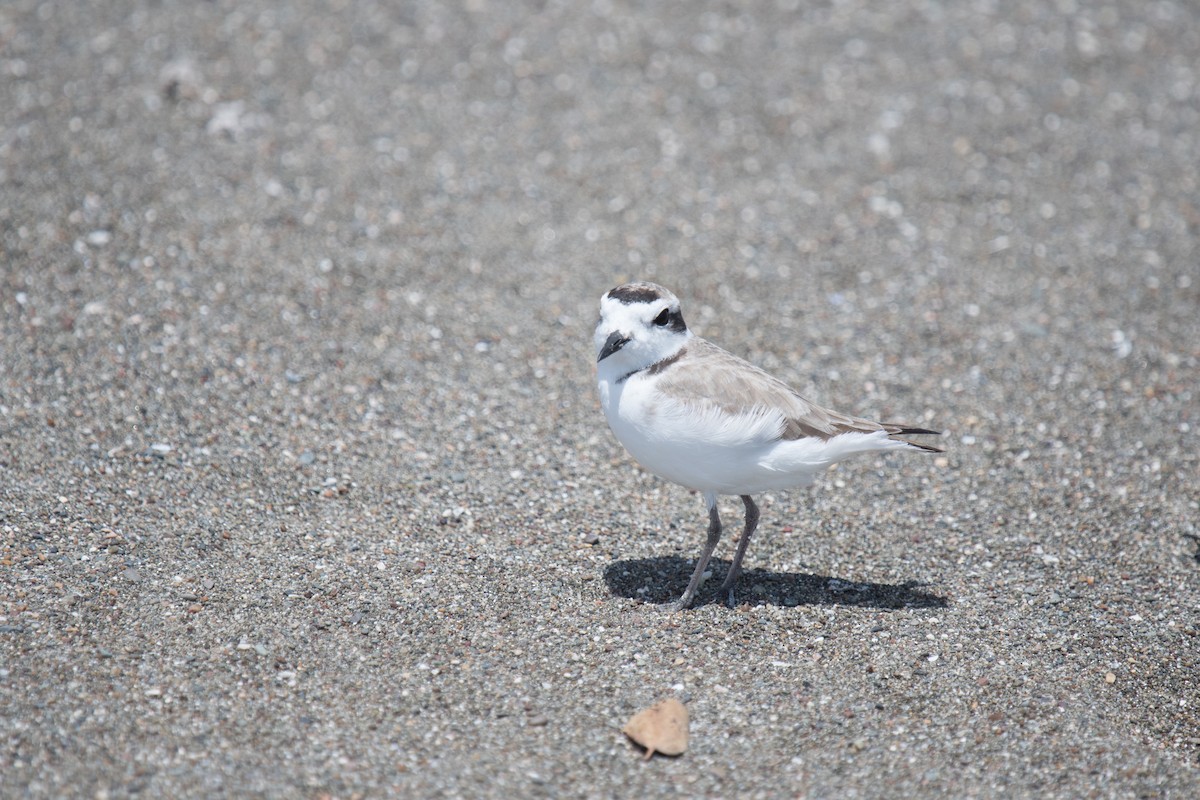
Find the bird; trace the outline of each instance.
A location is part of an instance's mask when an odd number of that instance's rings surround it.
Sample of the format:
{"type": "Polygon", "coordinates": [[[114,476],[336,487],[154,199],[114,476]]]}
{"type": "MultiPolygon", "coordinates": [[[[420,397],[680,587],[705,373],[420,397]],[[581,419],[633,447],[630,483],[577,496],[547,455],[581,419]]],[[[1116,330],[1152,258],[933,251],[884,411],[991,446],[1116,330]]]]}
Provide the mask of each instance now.
{"type": "Polygon", "coordinates": [[[826,409],[804,398],[780,379],[693,333],[685,323],[678,296],[654,282],[636,281],[613,287],[602,296],[594,340],[599,400],[611,431],[635,460],[651,473],[702,494],[709,516],[706,540],[686,589],[676,601],[662,605],[669,612],[691,607],[723,530],[716,502],[719,495],[737,495],[745,507],[744,527],[730,567],[717,593],[734,608],[734,589],[750,539],[761,517],[753,495],[808,486],[825,468],[858,454],[892,450],[943,452],[940,448],[903,438],[915,435],[941,435],[938,431],[908,425],[877,422],[826,409]]]}

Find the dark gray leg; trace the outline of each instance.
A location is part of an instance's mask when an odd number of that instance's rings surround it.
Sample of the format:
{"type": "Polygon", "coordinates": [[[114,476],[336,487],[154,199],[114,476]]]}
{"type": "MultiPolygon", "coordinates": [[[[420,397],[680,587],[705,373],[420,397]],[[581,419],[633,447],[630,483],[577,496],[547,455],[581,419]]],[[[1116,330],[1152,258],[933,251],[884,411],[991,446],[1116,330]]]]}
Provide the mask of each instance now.
{"type": "Polygon", "coordinates": [[[731,609],[735,606],[734,595],[734,586],[741,570],[741,564],[751,537],[756,529],[759,519],[759,510],[751,496],[742,494],[741,498],[745,506],[746,513],[744,530],[736,549],[734,559],[725,579],[718,590],[718,596],[728,591],[727,603],[731,609]]]}
{"type": "Polygon", "coordinates": [[[714,550],[720,539],[722,528],[717,507],[716,495],[706,492],[705,499],[709,512],[709,524],[706,543],[687,587],[684,592],[678,600],[661,606],[665,611],[678,611],[689,607],[695,596],[714,550]]]}

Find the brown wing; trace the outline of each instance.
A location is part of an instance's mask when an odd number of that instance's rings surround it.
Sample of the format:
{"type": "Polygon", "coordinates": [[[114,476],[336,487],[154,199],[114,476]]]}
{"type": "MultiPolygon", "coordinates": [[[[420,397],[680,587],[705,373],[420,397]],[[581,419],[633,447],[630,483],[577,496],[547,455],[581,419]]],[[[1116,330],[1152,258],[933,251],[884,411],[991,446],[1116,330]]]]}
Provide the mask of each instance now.
{"type": "Polygon", "coordinates": [[[814,437],[828,439],[842,433],[886,430],[890,433],[906,432],[901,426],[888,426],[825,409],[807,400],[781,381],[749,363],[698,337],[693,337],[686,346],[689,358],[677,361],[661,372],[663,388],[687,402],[702,405],[715,405],[728,412],[736,414],[763,408],[777,408],[785,417],[779,437],[786,440],[814,437]]]}

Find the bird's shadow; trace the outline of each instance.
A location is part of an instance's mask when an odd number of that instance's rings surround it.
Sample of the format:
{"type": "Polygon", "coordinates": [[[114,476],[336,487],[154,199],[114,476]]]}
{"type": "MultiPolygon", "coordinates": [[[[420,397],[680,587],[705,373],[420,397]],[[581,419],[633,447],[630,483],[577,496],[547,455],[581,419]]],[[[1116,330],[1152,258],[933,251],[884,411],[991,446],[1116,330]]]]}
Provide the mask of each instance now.
{"type": "MultiPolygon", "coordinates": [[[[945,608],[950,604],[946,598],[920,589],[923,584],[913,580],[898,584],[859,582],[815,574],[785,573],[755,569],[742,572],[734,589],[737,604],[785,606],[835,605],[885,609],[920,608],[945,608]]],[[[694,561],[676,556],[614,561],[605,570],[604,577],[610,591],[616,595],[652,603],[669,602],[681,596],[694,567],[694,561]]],[[[712,576],[697,594],[693,607],[724,602],[726,598],[715,593],[730,565],[730,561],[714,559],[710,563],[712,576]]]]}

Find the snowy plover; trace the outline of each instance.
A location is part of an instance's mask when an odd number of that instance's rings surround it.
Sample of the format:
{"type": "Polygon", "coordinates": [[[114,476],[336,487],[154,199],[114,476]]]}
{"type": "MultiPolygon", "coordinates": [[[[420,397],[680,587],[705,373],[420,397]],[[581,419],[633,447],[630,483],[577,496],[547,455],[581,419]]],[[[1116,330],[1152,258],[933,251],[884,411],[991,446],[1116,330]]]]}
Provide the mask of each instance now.
{"type": "Polygon", "coordinates": [[[599,397],[609,424],[616,437],[642,466],[664,478],[703,493],[709,516],[707,539],[684,594],[667,608],[678,610],[691,605],[722,531],[717,505],[717,495],[739,495],[745,506],[745,526],[729,570],[718,591],[733,605],[733,591],[749,541],[760,516],[751,494],[810,485],[818,472],[855,454],[896,449],[942,452],[938,448],[894,437],[938,432],[909,426],[879,423],[835,412],[811,403],[778,379],[692,333],[685,324],[677,296],[655,283],[639,282],[618,286],[602,296],[594,341],[597,354],[599,397]]]}

